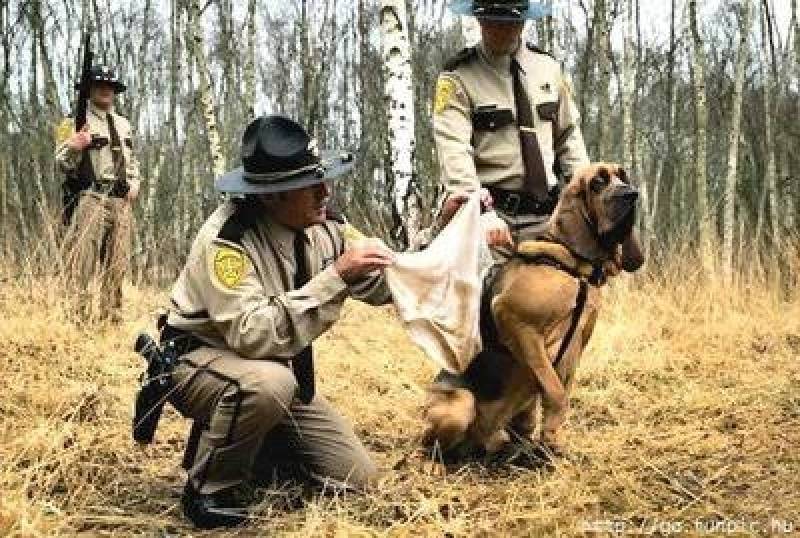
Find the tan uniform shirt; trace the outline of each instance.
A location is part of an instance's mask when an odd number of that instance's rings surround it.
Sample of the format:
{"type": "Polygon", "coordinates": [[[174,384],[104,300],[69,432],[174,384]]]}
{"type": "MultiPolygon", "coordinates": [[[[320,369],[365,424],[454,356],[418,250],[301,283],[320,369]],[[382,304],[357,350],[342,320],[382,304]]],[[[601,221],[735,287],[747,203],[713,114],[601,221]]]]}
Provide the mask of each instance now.
{"type": "MultiPolygon", "coordinates": [[[[116,178],[114,171],[111,138],[106,112],[98,108],[90,100],[87,110],[87,122],[90,134],[105,138],[108,142],[104,147],[97,149],[87,149],[90,157],[96,180],[103,182],[114,182],[116,178]]],[[[112,110],[110,112],[121,143],[125,167],[125,175],[128,182],[139,181],[139,163],[132,150],[133,146],[133,136],[129,121],[112,110]]],[[[56,162],[66,174],[75,171],[80,164],[83,152],[74,150],[68,146],[65,140],[60,140],[55,153],[56,162]]],[[[74,120],[69,120],[74,126],[74,120]]]]}
{"type": "MultiPolygon", "coordinates": [[[[511,71],[511,55],[490,55],[480,43],[472,54],[466,54],[453,70],[442,72],[438,78],[434,116],[434,136],[440,163],[442,181],[450,192],[462,189],[473,190],[481,185],[517,190],[522,189],[524,171],[517,124],[513,121],[504,125],[475,125],[473,114],[481,107],[513,111],[513,117],[517,118],[511,71]]],[[[558,63],[549,55],[535,52],[522,44],[514,55],[523,70],[523,80],[533,111],[534,125],[550,187],[557,185],[557,178],[552,170],[557,158],[567,179],[579,167],[589,162],[580,127],[580,117],[569,86],[558,63]]]]}
{"type": "Polygon", "coordinates": [[[185,266],[173,289],[171,298],[172,308],[168,320],[169,325],[190,332],[215,347],[230,349],[245,358],[291,358],[324,332],[338,319],[343,302],[349,296],[373,304],[384,304],[391,299],[382,274],[349,287],[341,278],[332,263],[345,249],[342,224],[332,221],[306,229],[308,265],[312,279],[300,289],[293,289],[293,279],[296,268],[293,243],[296,232],[264,215],[253,228],[246,231],[238,244],[218,238],[219,232],[233,213],[234,205],[229,201],[224,203],[212,214],[199,231],[185,266]]]}

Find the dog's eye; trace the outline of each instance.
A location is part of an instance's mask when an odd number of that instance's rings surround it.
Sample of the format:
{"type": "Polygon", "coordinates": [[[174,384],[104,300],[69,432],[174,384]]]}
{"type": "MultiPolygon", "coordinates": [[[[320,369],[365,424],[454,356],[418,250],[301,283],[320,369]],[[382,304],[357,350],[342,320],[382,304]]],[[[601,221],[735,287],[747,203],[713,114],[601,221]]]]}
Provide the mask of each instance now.
{"type": "Polygon", "coordinates": [[[606,188],[610,184],[610,179],[606,177],[600,176],[596,176],[591,179],[590,185],[591,189],[595,192],[599,192],[606,188]]]}

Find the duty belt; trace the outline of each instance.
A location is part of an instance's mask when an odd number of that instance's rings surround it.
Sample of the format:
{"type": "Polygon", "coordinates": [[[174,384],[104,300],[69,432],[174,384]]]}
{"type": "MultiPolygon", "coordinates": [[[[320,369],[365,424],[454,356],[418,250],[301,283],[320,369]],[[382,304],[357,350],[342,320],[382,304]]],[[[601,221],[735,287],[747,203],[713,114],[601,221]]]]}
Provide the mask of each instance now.
{"type": "Polygon", "coordinates": [[[127,193],[127,188],[117,180],[111,181],[101,181],[95,180],[90,183],[89,190],[97,193],[106,195],[113,198],[124,198],[127,193]]]}
{"type": "Polygon", "coordinates": [[[497,187],[488,186],[488,189],[493,199],[494,208],[501,212],[511,216],[523,215],[546,216],[551,215],[555,208],[559,199],[560,193],[559,187],[554,187],[550,189],[547,199],[540,201],[531,194],[524,191],[504,189],[497,187]]]}

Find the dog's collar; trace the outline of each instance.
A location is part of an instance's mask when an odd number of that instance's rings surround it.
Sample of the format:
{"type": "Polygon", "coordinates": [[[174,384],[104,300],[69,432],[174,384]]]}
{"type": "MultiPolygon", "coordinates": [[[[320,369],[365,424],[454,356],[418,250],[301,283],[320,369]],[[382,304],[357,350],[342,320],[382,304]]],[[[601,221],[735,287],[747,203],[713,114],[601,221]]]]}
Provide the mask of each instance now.
{"type": "Polygon", "coordinates": [[[595,286],[605,281],[605,274],[600,263],[594,263],[584,259],[573,252],[564,244],[552,238],[545,238],[538,240],[521,242],[516,249],[516,255],[527,263],[550,266],[560,270],[575,278],[586,281],[595,286]]]}

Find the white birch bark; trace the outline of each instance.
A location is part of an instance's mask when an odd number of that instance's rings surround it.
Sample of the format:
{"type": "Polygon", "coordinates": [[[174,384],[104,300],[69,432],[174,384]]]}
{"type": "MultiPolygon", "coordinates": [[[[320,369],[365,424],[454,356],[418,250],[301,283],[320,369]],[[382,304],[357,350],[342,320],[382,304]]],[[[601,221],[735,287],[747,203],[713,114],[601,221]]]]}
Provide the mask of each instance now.
{"type": "Polygon", "coordinates": [[[244,100],[246,113],[252,118],[255,114],[255,34],[256,0],[248,0],[247,28],[247,55],[245,67],[245,96],[244,100]]]}
{"type": "Polygon", "coordinates": [[[461,16],[460,19],[462,32],[462,36],[466,47],[473,46],[479,43],[481,39],[481,33],[479,24],[476,18],[471,16],[461,16]]]}
{"type": "Polygon", "coordinates": [[[707,195],[707,124],[708,120],[705,69],[705,56],[704,45],[700,34],[697,17],[697,0],[689,0],[690,27],[693,47],[692,62],[694,77],[695,143],[695,160],[696,208],[699,227],[700,254],[703,267],[709,276],[713,271],[713,259],[711,254],[713,222],[709,207],[707,195]]]}
{"type": "Polygon", "coordinates": [[[723,222],[723,245],[722,258],[723,272],[726,282],[731,282],[733,267],[733,238],[735,226],[735,202],[739,143],[745,66],[748,59],[748,39],[751,27],[752,0],[742,0],[742,15],[740,29],[740,36],[734,78],[734,86],[732,98],[732,115],[728,146],[728,165],[725,186],[723,222]]]}
{"type": "Polygon", "coordinates": [[[420,214],[421,202],[413,167],[414,145],[414,96],[412,82],[411,54],[405,4],[405,0],[382,0],[380,14],[382,33],[382,49],[386,75],[385,96],[388,107],[388,155],[394,188],[393,197],[396,216],[400,221],[395,223],[406,245],[411,238],[415,237],[420,228],[420,214]]]}
{"type": "Polygon", "coordinates": [[[189,7],[189,17],[187,28],[190,34],[187,44],[190,54],[194,59],[199,78],[199,98],[201,106],[203,120],[204,120],[214,176],[217,177],[225,173],[225,160],[222,152],[218,128],[215,113],[215,106],[210,84],[210,74],[204,50],[203,28],[200,13],[200,0],[191,0],[189,7]]]}

